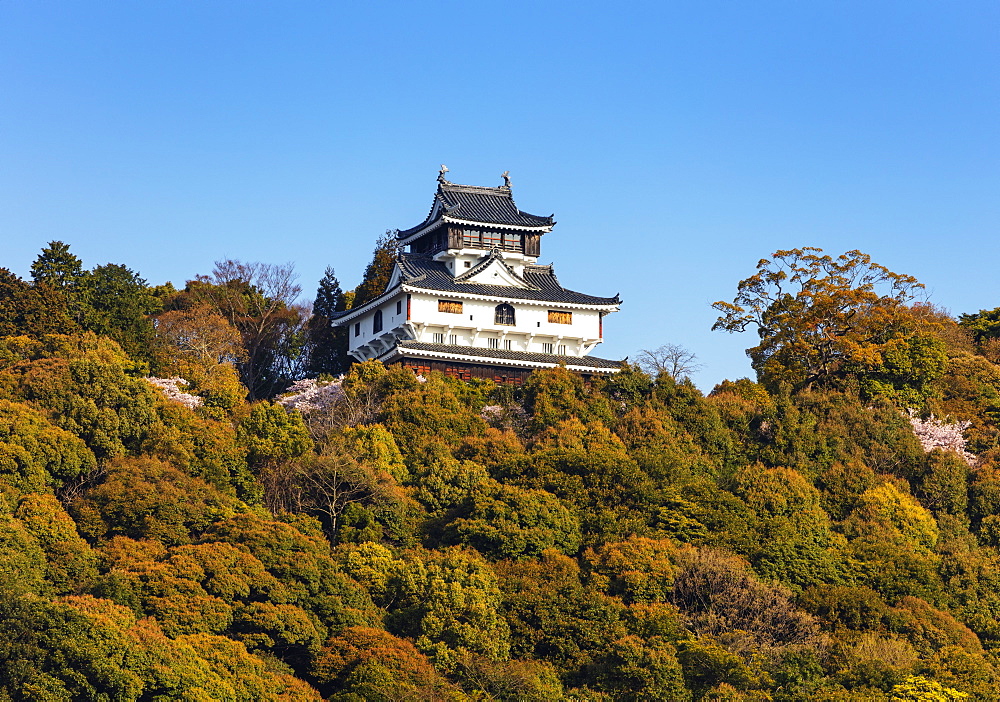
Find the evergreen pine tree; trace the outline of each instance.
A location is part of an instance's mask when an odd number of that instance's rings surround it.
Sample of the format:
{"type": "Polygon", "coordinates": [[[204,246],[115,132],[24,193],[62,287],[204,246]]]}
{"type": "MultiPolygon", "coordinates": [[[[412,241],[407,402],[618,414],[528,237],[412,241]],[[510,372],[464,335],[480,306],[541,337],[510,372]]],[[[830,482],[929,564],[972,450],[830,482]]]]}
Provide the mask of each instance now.
{"type": "Polygon", "coordinates": [[[324,276],[320,281],[313,307],[313,313],[308,324],[308,334],[310,350],[309,370],[311,374],[339,374],[345,372],[349,364],[347,356],[347,338],[346,329],[331,327],[330,323],[335,313],[347,309],[346,298],[332,267],[327,267],[324,276]]]}
{"type": "Polygon", "coordinates": [[[83,268],[81,259],[69,251],[69,245],[59,241],[50,241],[47,247],[43,248],[31,266],[31,276],[37,290],[46,286],[61,292],[65,300],[66,312],[73,321],[84,326],[89,307],[83,285],[88,273],[83,268]]]}
{"type": "Polygon", "coordinates": [[[34,283],[46,283],[55,288],[70,291],[80,282],[84,275],[81,259],[69,252],[69,245],[59,241],[52,241],[43,249],[31,266],[31,275],[34,283]]]}

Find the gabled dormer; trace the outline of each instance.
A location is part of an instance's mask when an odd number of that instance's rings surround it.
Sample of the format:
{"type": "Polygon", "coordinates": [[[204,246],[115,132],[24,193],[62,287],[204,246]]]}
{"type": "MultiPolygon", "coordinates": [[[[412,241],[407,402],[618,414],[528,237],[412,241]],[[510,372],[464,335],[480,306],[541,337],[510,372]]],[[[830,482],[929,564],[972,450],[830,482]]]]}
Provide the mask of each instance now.
{"type": "Polygon", "coordinates": [[[455,283],[462,283],[511,287],[526,289],[536,289],[528,283],[510,266],[505,263],[502,255],[498,250],[494,249],[466,272],[455,276],[455,283]]]}
{"type": "Polygon", "coordinates": [[[537,259],[540,254],[540,240],[542,235],[552,230],[555,223],[553,216],[544,217],[524,212],[518,209],[513,199],[510,179],[507,173],[503,173],[504,185],[497,187],[487,187],[455,184],[445,179],[446,167],[442,166],[438,179],[438,187],[428,216],[420,225],[396,233],[400,246],[408,246],[411,253],[434,255],[446,252],[454,256],[466,251],[467,255],[484,254],[496,250],[515,258],[537,259]]]}

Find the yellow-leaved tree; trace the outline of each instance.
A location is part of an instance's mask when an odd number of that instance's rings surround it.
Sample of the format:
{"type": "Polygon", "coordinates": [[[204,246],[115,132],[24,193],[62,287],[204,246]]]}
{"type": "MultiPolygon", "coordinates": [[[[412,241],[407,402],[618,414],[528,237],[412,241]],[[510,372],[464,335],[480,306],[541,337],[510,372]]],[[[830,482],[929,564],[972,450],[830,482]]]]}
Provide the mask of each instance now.
{"type": "Polygon", "coordinates": [[[943,373],[946,361],[944,342],[933,335],[933,321],[909,306],[923,286],[912,276],[896,273],[872,261],[868,255],[854,249],[835,258],[812,246],[799,249],[781,250],[757,263],[757,273],[739,283],[737,296],[732,303],[718,301],[712,306],[722,314],[712,328],[739,333],[754,325],[761,343],[746,351],[761,381],[772,388],[786,384],[796,389],[835,385],[852,376],[872,394],[924,394],[929,383],[943,373]]]}

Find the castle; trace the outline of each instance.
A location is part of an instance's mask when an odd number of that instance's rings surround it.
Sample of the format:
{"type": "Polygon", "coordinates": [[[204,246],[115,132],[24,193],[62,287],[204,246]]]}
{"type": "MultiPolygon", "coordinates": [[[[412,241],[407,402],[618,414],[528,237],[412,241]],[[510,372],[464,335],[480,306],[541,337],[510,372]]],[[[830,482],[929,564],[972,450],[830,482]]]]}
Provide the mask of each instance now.
{"type": "Polygon", "coordinates": [[[562,365],[587,377],[617,373],[621,363],[588,355],[603,339],[603,317],[619,309],[620,297],[596,297],[562,288],[551,266],[538,265],[541,237],[555,226],[554,218],[533,215],[517,209],[507,173],[503,173],[504,185],[497,187],[459,185],[445,179],[446,167],[442,166],[430,212],[422,223],[396,233],[400,251],[392,277],[385,291],[375,299],[340,314],[332,324],[347,328],[350,354],[359,361],[377,359],[387,363],[400,363],[420,374],[435,370],[460,379],[483,378],[518,384],[534,370],[562,365]]]}

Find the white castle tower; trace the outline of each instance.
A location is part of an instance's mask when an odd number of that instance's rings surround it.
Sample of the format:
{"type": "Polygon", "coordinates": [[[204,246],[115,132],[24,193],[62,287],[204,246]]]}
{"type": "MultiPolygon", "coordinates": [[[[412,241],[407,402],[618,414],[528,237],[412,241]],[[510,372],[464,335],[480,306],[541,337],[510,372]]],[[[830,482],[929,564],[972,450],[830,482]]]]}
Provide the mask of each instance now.
{"type": "Polygon", "coordinates": [[[359,361],[371,359],[403,364],[422,374],[434,370],[462,379],[487,378],[502,382],[520,383],[533,370],[561,365],[587,376],[617,373],[621,363],[588,355],[603,339],[603,316],[619,309],[620,299],[589,296],[561,287],[551,266],[537,265],[542,235],[550,232],[555,224],[552,216],[542,217],[523,212],[515,205],[507,172],[501,187],[485,187],[454,184],[445,179],[446,167],[442,167],[430,213],[420,225],[396,233],[401,252],[387,289],[377,298],[340,314],[332,324],[348,328],[350,354],[359,361]]]}

